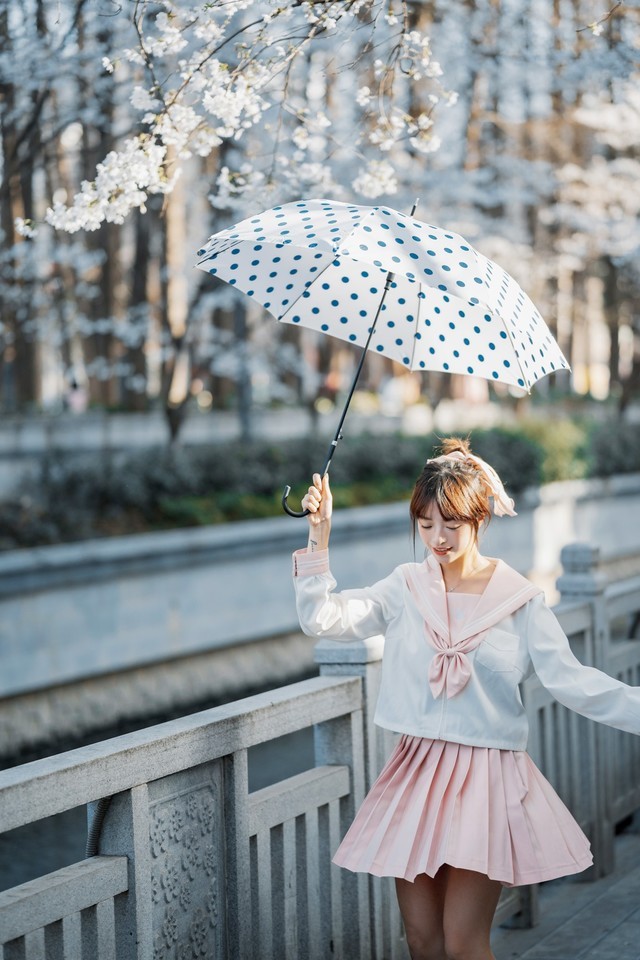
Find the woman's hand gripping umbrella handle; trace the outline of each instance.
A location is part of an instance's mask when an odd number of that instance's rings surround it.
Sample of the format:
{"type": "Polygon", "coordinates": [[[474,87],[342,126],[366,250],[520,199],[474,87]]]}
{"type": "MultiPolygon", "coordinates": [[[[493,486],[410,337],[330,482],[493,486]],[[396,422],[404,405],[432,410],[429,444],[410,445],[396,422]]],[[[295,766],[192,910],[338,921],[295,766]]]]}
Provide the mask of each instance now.
{"type": "Polygon", "coordinates": [[[302,505],[308,518],[309,526],[309,536],[308,551],[312,552],[328,548],[331,525],[332,507],[332,497],[328,472],[322,476],[316,473],[313,477],[312,483],[302,500],[302,505]]]}
{"type": "MultiPolygon", "coordinates": [[[[327,457],[321,474],[314,475],[314,477],[319,477],[321,484],[323,478],[328,477],[329,466],[333,455],[339,441],[342,437],[341,427],[344,419],[344,414],[337,432],[331,443],[327,457]]],[[[301,518],[309,515],[311,511],[307,507],[301,511],[295,511],[290,508],[287,502],[288,497],[291,491],[290,485],[286,485],[284,489],[281,501],[283,508],[288,515],[297,518],[301,518]]]]}

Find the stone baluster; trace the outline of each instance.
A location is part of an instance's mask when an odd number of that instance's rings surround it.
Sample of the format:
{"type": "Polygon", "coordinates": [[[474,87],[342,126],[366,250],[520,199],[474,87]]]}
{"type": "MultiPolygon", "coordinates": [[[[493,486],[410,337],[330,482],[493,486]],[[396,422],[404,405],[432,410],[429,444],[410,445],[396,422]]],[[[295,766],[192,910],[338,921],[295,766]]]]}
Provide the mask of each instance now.
{"type": "MultiPolygon", "coordinates": [[[[316,644],[314,655],[322,676],[356,676],[361,678],[363,693],[362,726],[361,731],[364,765],[364,789],[368,791],[378,775],[392,747],[392,737],[373,723],[381,676],[381,664],[384,641],[383,636],[375,636],[363,641],[343,642],[323,640],[316,644]]],[[[392,880],[382,879],[360,874],[358,878],[361,904],[361,919],[363,891],[367,897],[367,914],[370,918],[372,944],[368,953],[364,940],[361,944],[360,957],[386,957],[390,960],[399,960],[408,956],[392,880]]],[[[315,757],[317,763],[342,763],[349,762],[340,751],[327,751],[321,746],[320,755],[315,757]]],[[[354,811],[362,799],[355,798],[354,811]]]]}
{"type": "MultiPolygon", "coordinates": [[[[606,603],[607,578],[598,568],[600,556],[599,548],[583,543],[573,543],[564,547],[561,552],[561,560],[563,571],[556,584],[563,602],[588,602],[591,612],[591,629],[585,638],[580,652],[583,662],[607,673],[610,642],[610,631],[606,603]]],[[[591,748],[589,758],[591,762],[588,775],[591,788],[593,808],[593,828],[592,845],[594,857],[593,877],[603,876],[614,870],[614,825],[611,820],[609,755],[612,731],[601,723],[590,729],[589,744],[591,748]]]]}

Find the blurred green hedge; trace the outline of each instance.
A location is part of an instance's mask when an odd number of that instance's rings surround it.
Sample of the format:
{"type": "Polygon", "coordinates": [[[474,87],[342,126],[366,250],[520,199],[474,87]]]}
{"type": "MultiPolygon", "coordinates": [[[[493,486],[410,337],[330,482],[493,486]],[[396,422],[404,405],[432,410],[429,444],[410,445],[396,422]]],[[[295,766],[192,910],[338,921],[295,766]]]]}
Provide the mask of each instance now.
{"type": "MultiPolygon", "coordinates": [[[[280,441],[227,442],[205,447],[164,448],[102,458],[58,454],[45,460],[37,480],[24,485],[20,495],[0,504],[0,550],[176,527],[205,525],[281,514],[280,497],[285,483],[293,488],[289,502],[296,508],[313,472],[321,471],[330,440],[307,436],[296,440],[280,441]]],[[[616,421],[596,425],[567,419],[526,421],[517,427],[474,430],[470,433],[472,449],[495,467],[509,492],[515,496],[527,487],[558,480],[640,471],[640,425],[616,421]]],[[[440,439],[434,434],[421,437],[392,434],[364,434],[344,439],[330,468],[336,506],[345,507],[407,499],[425,460],[435,452],[440,439]]]]}

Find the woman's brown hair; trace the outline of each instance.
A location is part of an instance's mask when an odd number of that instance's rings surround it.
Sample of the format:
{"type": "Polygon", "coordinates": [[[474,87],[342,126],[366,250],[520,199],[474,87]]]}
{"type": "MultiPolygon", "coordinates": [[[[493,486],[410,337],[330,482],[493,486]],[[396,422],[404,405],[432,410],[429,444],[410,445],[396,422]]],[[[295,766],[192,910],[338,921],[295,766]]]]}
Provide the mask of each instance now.
{"type": "MultiPolygon", "coordinates": [[[[456,520],[471,524],[477,537],[481,524],[489,521],[491,515],[490,492],[483,473],[472,460],[435,458],[427,461],[415,484],[410,504],[410,516],[415,524],[421,518],[427,515],[430,505],[435,504],[444,520],[456,520]]],[[[442,439],[440,447],[440,458],[458,451],[466,457],[471,453],[469,440],[457,437],[442,439]]]]}

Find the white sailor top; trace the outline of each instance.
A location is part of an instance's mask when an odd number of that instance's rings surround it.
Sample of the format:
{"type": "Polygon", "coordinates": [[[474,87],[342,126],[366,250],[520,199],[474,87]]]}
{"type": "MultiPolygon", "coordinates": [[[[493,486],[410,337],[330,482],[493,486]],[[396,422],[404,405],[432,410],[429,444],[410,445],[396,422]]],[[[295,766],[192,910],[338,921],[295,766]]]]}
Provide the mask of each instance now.
{"type": "Polygon", "coordinates": [[[298,550],[294,555],[294,580],[298,613],[302,630],[311,637],[349,641],[383,634],[385,639],[380,690],[374,720],[379,726],[414,736],[452,741],[469,745],[524,751],[528,736],[528,723],[518,685],[533,670],[554,699],[586,717],[640,735],[640,687],[631,687],[594,668],[579,663],[559,623],[545,602],[541,590],[499,559],[490,580],[463,623],[449,623],[446,593],[440,567],[434,559],[398,566],[389,576],[366,588],[337,591],[326,550],[313,553],[298,550]]]}

